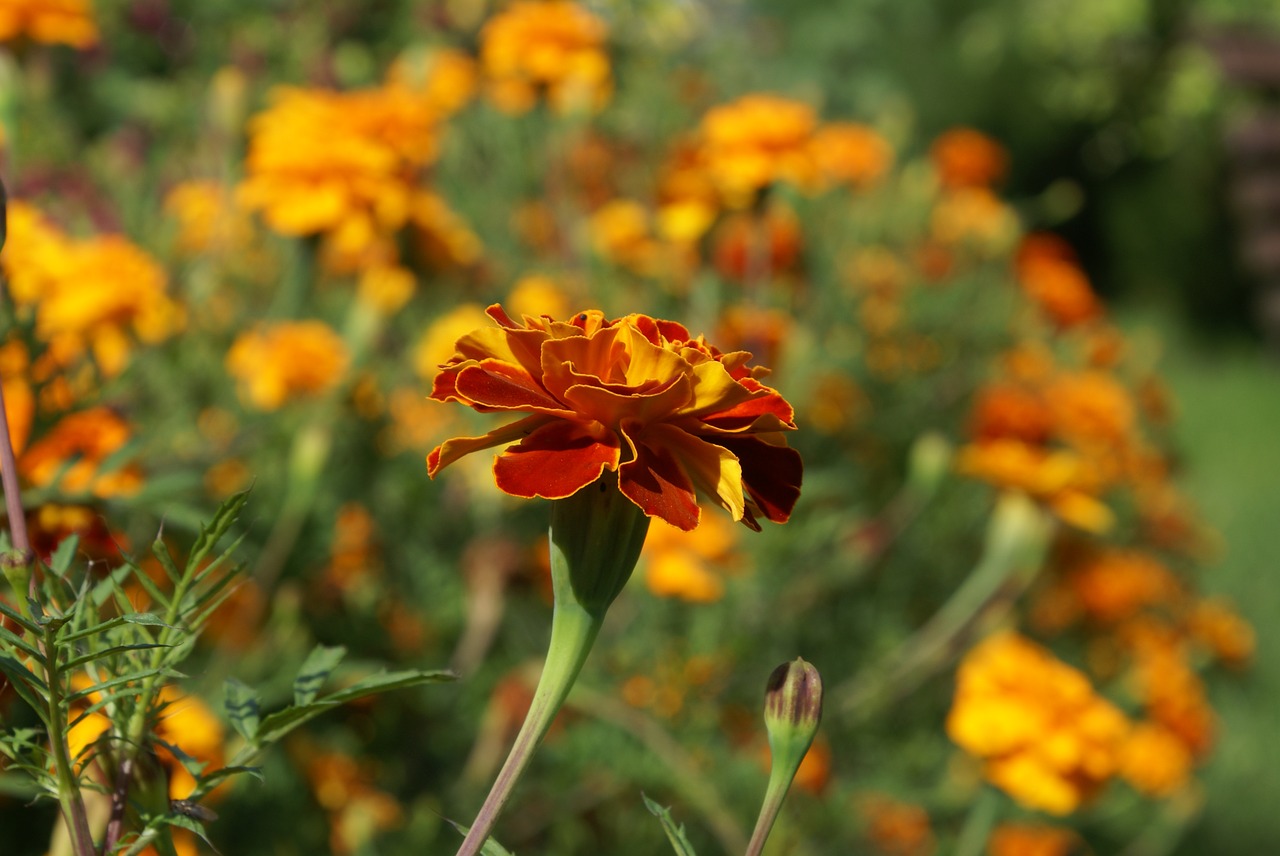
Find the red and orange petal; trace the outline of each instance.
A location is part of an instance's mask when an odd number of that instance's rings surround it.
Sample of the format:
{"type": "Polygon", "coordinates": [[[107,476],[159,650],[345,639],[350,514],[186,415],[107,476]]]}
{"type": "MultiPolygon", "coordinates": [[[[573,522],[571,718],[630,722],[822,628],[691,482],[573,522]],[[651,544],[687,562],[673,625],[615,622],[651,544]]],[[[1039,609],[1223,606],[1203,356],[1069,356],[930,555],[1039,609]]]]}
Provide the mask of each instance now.
{"type": "Polygon", "coordinates": [[[433,450],[427,460],[430,476],[462,456],[486,448],[508,445],[496,458],[494,470],[498,487],[514,497],[567,498],[608,471],[618,472],[621,492],[647,513],[688,531],[699,523],[698,492],[715,498],[737,520],[758,529],[758,517],[785,522],[798,496],[802,467],[798,454],[786,446],[783,432],[794,429],[794,409],[775,391],[759,382],[746,364],[751,356],[742,351],[724,354],[676,323],[637,315],[608,321],[597,311],[579,313],[569,323],[528,316],[518,325],[497,305],[487,312],[499,326],[477,330],[458,339],[455,354],[435,378],[431,398],[442,401],[456,400],[482,412],[524,412],[529,416],[478,437],[453,438],[433,450]]]}

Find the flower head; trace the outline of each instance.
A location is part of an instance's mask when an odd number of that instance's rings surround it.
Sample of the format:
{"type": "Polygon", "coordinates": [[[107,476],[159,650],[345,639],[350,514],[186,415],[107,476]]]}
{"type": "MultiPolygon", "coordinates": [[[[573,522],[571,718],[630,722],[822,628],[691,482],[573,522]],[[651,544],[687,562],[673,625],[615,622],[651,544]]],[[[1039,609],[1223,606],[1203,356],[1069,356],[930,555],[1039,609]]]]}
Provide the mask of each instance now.
{"type": "Polygon", "coordinates": [[[582,7],[566,0],[550,0],[546,2],[516,2],[486,24],[481,32],[481,63],[490,82],[490,95],[501,110],[514,114],[523,113],[532,108],[540,91],[545,90],[549,101],[557,112],[565,113],[581,107],[600,109],[606,104],[612,89],[609,61],[604,49],[608,29],[603,21],[582,7]]]}
{"type": "Polygon", "coordinates": [[[66,44],[76,48],[87,48],[98,42],[99,34],[88,0],[0,0],[0,41],[9,41],[25,35],[37,42],[66,44]]]}
{"type": "Polygon", "coordinates": [[[650,517],[659,517],[686,531],[699,523],[698,491],[715,498],[735,519],[759,530],[758,517],[785,523],[798,497],[803,467],[799,455],[786,445],[785,432],[794,429],[793,410],[779,393],[757,380],[765,372],[747,367],[750,353],[722,353],[678,324],[636,314],[609,321],[598,311],[581,312],[568,322],[525,316],[521,325],[494,304],[487,313],[499,326],[477,330],[458,340],[455,354],[435,379],[431,397],[440,401],[459,401],[481,412],[529,414],[482,436],[451,439],[432,451],[426,460],[430,476],[470,452],[514,443],[497,456],[493,470],[499,488],[512,496],[563,499],[596,481],[605,471],[617,472],[622,493],[650,517]]]}
{"type": "Polygon", "coordinates": [[[341,379],[349,358],[342,338],[323,322],[310,320],[277,323],[260,326],[244,333],[234,342],[226,358],[227,370],[241,381],[244,398],[254,407],[263,410],[275,410],[290,399],[324,393],[341,379]]]}

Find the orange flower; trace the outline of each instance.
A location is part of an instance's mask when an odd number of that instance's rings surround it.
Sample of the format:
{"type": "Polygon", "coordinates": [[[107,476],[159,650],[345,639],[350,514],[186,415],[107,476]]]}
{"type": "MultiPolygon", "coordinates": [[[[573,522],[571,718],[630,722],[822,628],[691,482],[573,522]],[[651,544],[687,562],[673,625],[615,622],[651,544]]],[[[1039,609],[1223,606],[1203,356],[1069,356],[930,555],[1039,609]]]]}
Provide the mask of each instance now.
{"type": "Polygon", "coordinates": [[[1103,311],[1101,303],[1095,295],[1084,272],[1079,266],[1074,251],[1067,242],[1055,235],[1044,233],[1034,233],[1025,237],[1018,250],[1015,263],[1018,279],[1023,289],[1055,323],[1063,327],[1071,327],[1099,317],[1103,311]]]}
{"type": "Polygon", "coordinates": [[[931,827],[929,815],[921,806],[897,800],[884,794],[870,793],[858,799],[858,811],[866,820],[866,834],[875,852],[887,856],[929,856],[936,851],[936,843],[931,827]]]}
{"type": "Polygon", "coordinates": [[[490,81],[490,97],[502,111],[515,114],[526,112],[534,106],[540,90],[545,90],[552,107],[561,113],[582,108],[600,109],[607,103],[612,87],[609,59],[604,50],[607,28],[603,21],[585,9],[567,0],[550,0],[546,2],[516,2],[487,22],[481,32],[481,64],[490,81]]]}
{"type": "Polygon", "coordinates": [[[1016,634],[1007,632],[991,636],[967,654],[958,671],[955,697],[946,725],[950,738],[967,751],[985,760],[987,777],[1023,805],[1061,815],[1074,810],[1117,771],[1122,743],[1130,727],[1120,710],[1096,694],[1085,675],[1055,658],[1050,652],[1016,634]]]}
{"type": "Polygon", "coordinates": [[[125,466],[108,473],[99,473],[100,466],[126,445],[133,431],[124,419],[106,407],[97,407],[66,416],[25,451],[18,462],[18,472],[34,486],[45,487],[56,483],[60,489],[72,493],[91,491],[97,496],[104,497],[135,492],[141,486],[141,476],[135,465],[125,466]]]}
{"type": "Polygon", "coordinates": [[[88,48],[98,41],[99,33],[91,11],[89,0],[0,0],[0,41],[9,41],[25,35],[38,42],[66,44],[78,48],[88,48]]]}
{"type": "Polygon", "coordinates": [[[987,856],[1073,856],[1082,852],[1080,838],[1073,830],[1041,824],[1003,823],[994,830],[988,843],[987,856]]]}
{"type": "Polygon", "coordinates": [[[1126,741],[1122,755],[1121,775],[1141,793],[1156,797],[1166,797],[1189,782],[1193,759],[1191,753],[1179,737],[1161,725],[1147,722],[1137,725],[1126,741]]]}
{"type": "Polygon", "coordinates": [[[732,207],[745,207],[757,193],[775,182],[785,181],[807,189],[813,189],[821,178],[811,145],[818,122],[812,108],[804,103],[766,94],[750,94],[728,104],[715,107],[706,114],[701,123],[702,148],[700,154],[712,179],[727,203],[732,207]]]}
{"type": "Polygon", "coordinates": [[[1005,174],[1008,164],[1008,157],[1004,148],[993,139],[973,129],[967,128],[956,128],[946,132],[937,138],[931,147],[930,153],[942,184],[948,187],[983,187],[991,185],[1005,174]]]}
{"type": "Polygon", "coordinates": [[[1095,496],[1097,485],[1090,480],[1085,470],[1085,461],[1079,456],[1067,450],[1049,450],[1014,439],[998,439],[965,446],[956,457],[956,469],[963,474],[986,481],[1000,488],[1019,490],[1048,506],[1060,519],[1086,531],[1098,533],[1107,531],[1114,524],[1114,516],[1108,507],[1095,496]]]}
{"type": "Polygon", "coordinates": [[[1178,581],[1169,570],[1153,556],[1139,551],[1111,549],[1103,551],[1072,570],[1068,577],[1070,584],[1085,610],[1091,617],[1100,622],[1114,622],[1130,617],[1146,606],[1168,602],[1178,595],[1180,587],[1178,581]]]}
{"type": "Polygon", "coordinates": [[[1020,386],[1009,384],[991,384],[978,391],[971,421],[971,433],[980,441],[1008,438],[1020,440],[1030,444],[1041,444],[1049,438],[1052,428],[1052,416],[1045,402],[1041,396],[1020,386]]]}
{"type": "Polygon", "coordinates": [[[496,457],[493,471],[499,488],[513,497],[563,499],[596,481],[606,470],[618,474],[621,492],[646,514],[691,531],[701,518],[695,490],[715,498],[736,519],[758,531],[758,517],[785,523],[799,495],[802,467],[800,456],[786,445],[784,432],[795,429],[792,407],[774,390],[758,382],[764,370],[747,368],[750,353],[722,353],[678,324],[635,314],[609,321],[597,309],[580,313],[567,322],[526,316],[520,325],[495,304],[487,312],[499,327],[479,329],[458,340],[455,354],[435,379],[431,397],[440,401],[456,400],[483,412],[531,414],[479,437],[451,439],[432,451],[426,460],[430,476],[472,451],[515,443],[496,457]]]}
{"type": "Polygon", "coordinates": [[[244,396],[249,403],[260,410],[275,410],[291,398],[324,392],[340,380],[345,370],[348,357],[343,340],[330,328],[321,321],[282,322],[261,326],[238,337],[227,354],[226,362],[229,372],[240,379],[244,396]]]}
{"type": "Polygon", "coordinates": [[[667,526],[655,526],[650,529],[644,548],[646,585],[658,597],[674,597],[697,603],[715,602],[724,595],[723,575],[717,569],[732,568],[737,557],[733,553],[735,531],[725,518],[714,517],[692,532],[686,532],[667,526]]]}
{"type": "Polygon", "coordinates": [[[846,183],[859,187],[873,183],[887,172],[893,163],[893,151],[884,138],[867,126],[851,122],[834,122],[821,126],[812,139],[812,152],[821,173],[829,181],[846,183]]]}

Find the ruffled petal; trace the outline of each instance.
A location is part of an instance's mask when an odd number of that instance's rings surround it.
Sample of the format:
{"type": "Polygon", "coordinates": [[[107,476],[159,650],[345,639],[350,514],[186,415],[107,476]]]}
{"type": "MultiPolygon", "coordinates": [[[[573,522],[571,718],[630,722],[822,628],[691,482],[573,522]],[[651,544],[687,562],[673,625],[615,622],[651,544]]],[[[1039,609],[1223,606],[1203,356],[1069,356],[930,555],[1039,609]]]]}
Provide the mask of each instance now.
{"type": "Polygon", "coordinates": [[[735,521],[742,519],[745,508],[742,467],[734,454],[722,446],[695,436],[673,425],[663,423],[644,427],[640,442],[664,447],[670,449],[697,489],[707,496],[715,498],[721,506],[727,510],[735,521]]]}
{"type": "Polygon", "coordinates": [[[573,418],[573,411],[565,409],[562,403],[548,395],[535,378],[522,367],[510,363],[490,359],[468,366],[456,374],[455,391],[471,405],[489,410],[530,410],[568,418],[573,418]]]}
{"type": "Polygon", "coordinates": [[[761,394],[744,386],[730,375],[723,365],[715,361],[704,361],[692,367],[693,386],[693,399],[681,410],[679,415],[700,417],[705,414],[727,411],[745,404],[761,394]]]}
{"type": "Polygon", "coordinates": [[[658,517],[685,531],[692,531],[699,522],[700,512],[692,482],[670,449],[659,446],[655,447],[632,442],[634,457],[619,468],[619,487],[621,492],[651,517],[658,517]]]}
{"type": "Polygon", "coordinates": [[[564,395],[565,402],[578,411],[606,425],[620,425],[624,419],[635,420],[645,424],[667,418],[689,399],[691,384],[686,376],[677,376],[667,381],[665,386],[649,393],[619,393],[599,386],[577,385],[569,388],[564,395]]]}
{"type": "MultiPolygon", "coordinates": [[[[787,521],[800,493],[803,471],[801,456],[796,450],[783,445],[773,445],[753,436],[716,437],[716,443],[722,445],[736,456],[742,468],[742,482],[749,497],[748,510],[753,517],[756,512],[773,522],[782,523],[787,521]]],[[[744,521],[750,523],[744,515],[744,521]]]]}
{"type": "Polygon", "coordinates": [[[469,453],[483,449],[514,442],[532,433],[539,427],[550,421],[551,417],[540,414],[535,414],[491,431],[483,436],[466,438],[455,438],[448,440],[431,451],[427,458],[428,473],[433,479],[440,470],[469,453]]]}
{"type": "Polygon", "coordinates": [[[620,456],[620,445],[615,435],[609,433],[603,439],[591,433],[583,423],[556,420],[539,428],[517,445],[507,449],[495,460],[494,471],[497,487],[511,495],[526,498],[564,499],[598,479],[605,469],[617,469],[620,456]]]}

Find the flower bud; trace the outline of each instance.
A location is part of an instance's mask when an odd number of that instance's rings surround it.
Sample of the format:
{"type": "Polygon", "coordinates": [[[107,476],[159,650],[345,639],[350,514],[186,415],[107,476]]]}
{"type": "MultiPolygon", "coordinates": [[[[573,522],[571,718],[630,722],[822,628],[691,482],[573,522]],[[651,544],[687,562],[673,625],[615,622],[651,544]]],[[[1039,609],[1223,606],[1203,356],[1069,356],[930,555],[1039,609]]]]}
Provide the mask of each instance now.
{"type": "Polygon", "coordinates": [[[775,766],[791,760],[798,766],[817,732],[822,713],[822,680],[816,668],[802,659],[798,658],[778,667],[770,676],[766,689],[764,717],[775,766]]]}
{"type": "Polygon", "coordinates": [[[606,473],[598,479],[567,498],[553,502],[550,540],[552,575],[557,604],[569,597],[589,613],[601,617],[629,579],[637,563],[649,526],[649,517],[619,491],[617,475],[606,473]]]}

